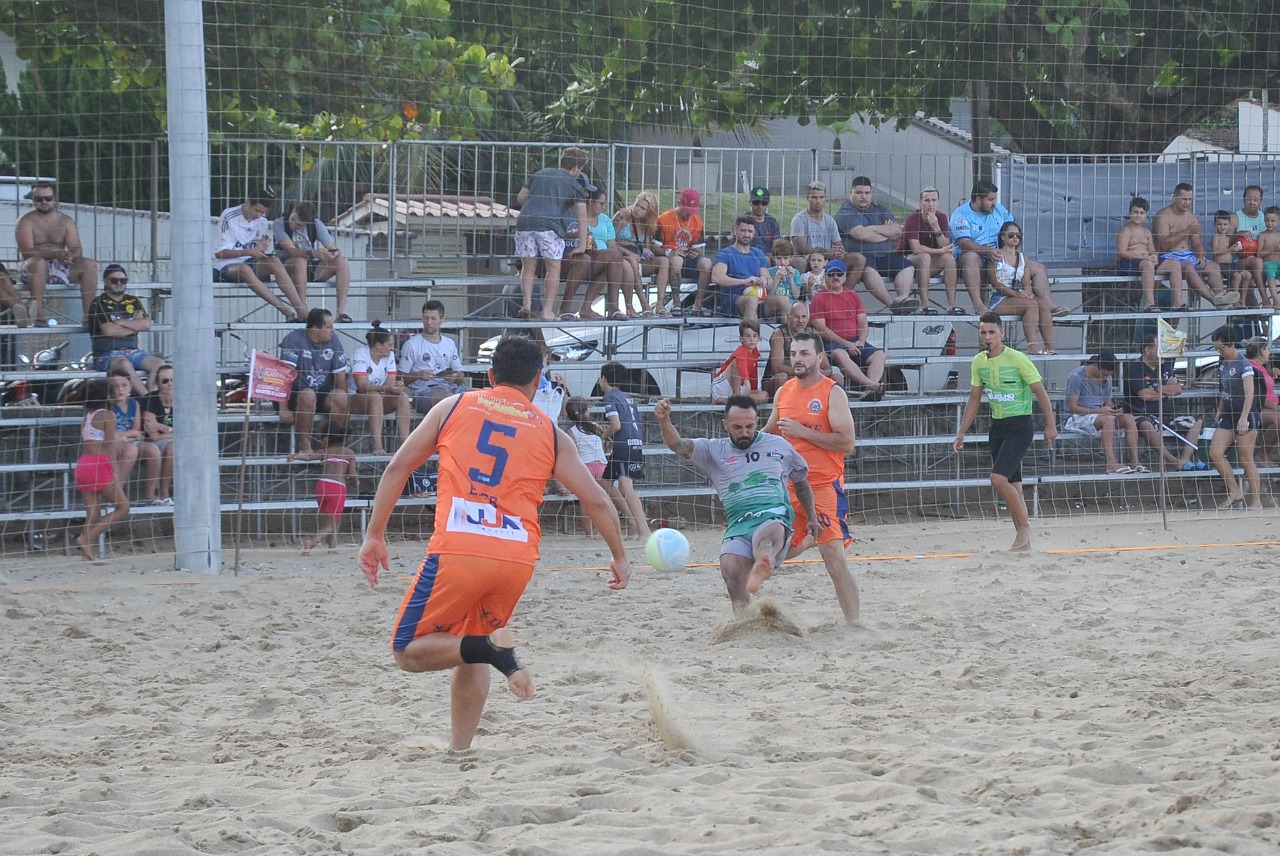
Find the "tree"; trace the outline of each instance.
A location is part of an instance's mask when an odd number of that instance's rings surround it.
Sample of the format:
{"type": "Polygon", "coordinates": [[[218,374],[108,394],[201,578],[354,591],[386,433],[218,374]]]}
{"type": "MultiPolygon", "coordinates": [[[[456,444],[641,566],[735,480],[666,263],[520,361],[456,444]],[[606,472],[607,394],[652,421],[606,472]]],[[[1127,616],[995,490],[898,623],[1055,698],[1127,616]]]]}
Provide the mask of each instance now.
{"type": "MultiPolygon", "coordinates": [[[[512,85],[512,70],[505,57],[448,36],[448,4],[443,0],[304,0],[273,4],[234,1],[204,3],[211,131],[224,134],[325,139],[390,139],[427,134],[458,138],[490,120],[492,96],[512,85]]],[[[146,92],[157,117],[165,116],[163,0],[11,0],[0,20],[0,29],[14,37],[22,58],[42,57],[110,71],[113,90],[146,92]]]]}
{"type": "Polygon", "coordinates": [[[806,0],[783,4],[679,3],[668,0],[601,0],[585,15],[575,15],[578,4],[504,4],[499,17],[490,3],[459,1],[453,16],[473,40],[501,46],[522,63],[521,92],[533,109],[556,119],[567,137],[610,139],[619,122],[697,127],[751,124],[770,117],[816,115],[823,123],[839,123],[853,113],[866,113],[876,122],[906,122],[919,111],[946,116],[951,98],[969,95],[971,80],[989,81],[990,115],[1001,122],[1019,150],[1030,153],[1126,153],[1159,151],[1180,132],[1250,91],[1280,84],[1280,14],[1269,0],[859,0],[806,0]]]}

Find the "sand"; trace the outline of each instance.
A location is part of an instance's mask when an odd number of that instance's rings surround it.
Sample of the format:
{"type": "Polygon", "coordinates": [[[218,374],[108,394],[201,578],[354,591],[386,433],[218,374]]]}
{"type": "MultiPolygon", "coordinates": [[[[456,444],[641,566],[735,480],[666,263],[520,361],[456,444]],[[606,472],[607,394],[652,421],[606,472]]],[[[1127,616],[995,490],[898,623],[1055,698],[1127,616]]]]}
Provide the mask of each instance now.
{"type": "MultiPolygon", "coordinates": [[[[447,751],[448,676],[400,673],[387,653],[389,626],[421,544],[393,544],[394,570],[375,591],[365,585],[348,545],[336,555],[250,552],[240,575],[202,576],[156,570],[139,558],[91,566],[71,560],[14,570],[0,590],[0,854],[155,854],[814,854],[1276,853],[1280,845],[1280,593],[1276,557],[1280,542],[1277,518],[1175,518],[1172,533],[1141,517],[1038,523],[1034,553],[1012,558],[1007,523],[971,531],[954,522],[862,529],[851,551],[862,589],[865,630],[845,626],[820,563],[786,565],[763,587],[767,613],[733,625],[722,584],[713,565],[665,575],[638,564],[629,589],[611,593],[604,585],[602,545],[584,539],[550,538],[542,567],[535,578],[512,627],[539,686],[532,701],[516,701],[498,679],[474,749],[447,751]]],[[[695,562],[714,563],[717,532],[693,533],[695,562]]]]}

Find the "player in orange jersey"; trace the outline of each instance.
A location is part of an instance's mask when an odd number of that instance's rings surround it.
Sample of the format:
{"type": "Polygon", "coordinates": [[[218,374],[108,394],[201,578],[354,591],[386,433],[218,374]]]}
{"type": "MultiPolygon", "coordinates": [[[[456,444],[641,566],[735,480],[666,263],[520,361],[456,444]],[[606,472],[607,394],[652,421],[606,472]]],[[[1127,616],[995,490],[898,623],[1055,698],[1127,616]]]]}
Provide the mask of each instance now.
{"type": "MultiPolygon", "coordinates": [[[[809,465],[809,481],[814,493],[814,503],[821,530],[816,542],[846,621],[851,624],[859,622],[860,596],[857,583],[848,567],[844,549],[850,539],[846,519],[848,504],[844,491],[845,475],[845,455],[854,450],[855,430],[847,396],[839,384],[822,374],[819,367],[820,339],[812,332],[802,331],[792,335],[791,352],[794,375],[780,387],[775,395],[774,408],[764,430],[787,438],[809,465]]],[[[791,557],[814,545],[808,538],[805,512],[792,489],[792,502],[796,512],[791,557]]],[[[748,581],[748,591],[757,591],[763,582],[754,578],[748,581]]]]}
{"type": "Polygon", "coordinates": [[[495,387],[453,395],[434,406],[389,463],[378,489],[358,563],[372,586],[377,584],[380,568],[390,569],[385,538],[386,524],[409,475],[439,451],[438,501],[433,535],[426,556],[405,597],[396,622],[392,646],[396,662],[406,672],[453,670],[450,749],[470,747],[488,695],[491,665],[506,675],[511,692],[523,699],[534,695],[533,678],[517,659],[508,622],[533,572],[539,553],[538,511],[551,476],[575,494],[612,551],[610,589],[624,589],[631,575],[618,518],[611,501],[579,459],[575,442],[531,403],[544,362],[540,347],[525,337],[507,337],[495,349],[490,377],[495,387]]]}

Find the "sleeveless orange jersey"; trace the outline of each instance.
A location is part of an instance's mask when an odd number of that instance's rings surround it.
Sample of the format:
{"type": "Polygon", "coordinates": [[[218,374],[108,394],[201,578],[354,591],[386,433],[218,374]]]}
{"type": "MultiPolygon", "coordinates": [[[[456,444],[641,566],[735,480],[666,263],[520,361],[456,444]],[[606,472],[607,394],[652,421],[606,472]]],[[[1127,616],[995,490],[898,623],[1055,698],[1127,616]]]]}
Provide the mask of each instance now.
{"type": "Polygon", "coordinates": [[[540,526],[537,519],[546,484],[556,466],[556,426],[516,389],[502,387],[464,392],[443,422],[437,443],[439,454],[438,498],[434,532],[428,546],[428,553],[464,555],[497,559],[517,564],[535,565],[539,555],[540,526]]]}
{"type": "MultiPolygon", "coordinates": [[[[775,401],[779,417],[794,419],[809,428],[824,433],[830,433],[829,403],[831,390],[837,383],[829,377],[822,377],[818,383],[807,389],[802,389],[796,377],[789,379],[778,390],[775,401]]],[[[845,468],[845,458],[844,453],[823,449],[803,439],[787,437],[810,466],[810,483],[827,483],[837,480],[843,483],[845,468]]]]}

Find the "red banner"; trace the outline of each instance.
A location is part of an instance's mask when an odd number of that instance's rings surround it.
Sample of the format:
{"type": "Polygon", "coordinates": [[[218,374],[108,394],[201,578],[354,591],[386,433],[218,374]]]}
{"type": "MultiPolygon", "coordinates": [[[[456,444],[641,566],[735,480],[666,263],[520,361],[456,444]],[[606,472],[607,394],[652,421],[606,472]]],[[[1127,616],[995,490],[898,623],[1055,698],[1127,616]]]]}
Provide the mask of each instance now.
{"type": "Polygon", "coordinates": [[[282,402],[288,400],[293,382],[296,376],[295,369],[279,359],[263,351],[255,350],[251,359],[249,378],[249,399],[273,402],[282,402]]]}

